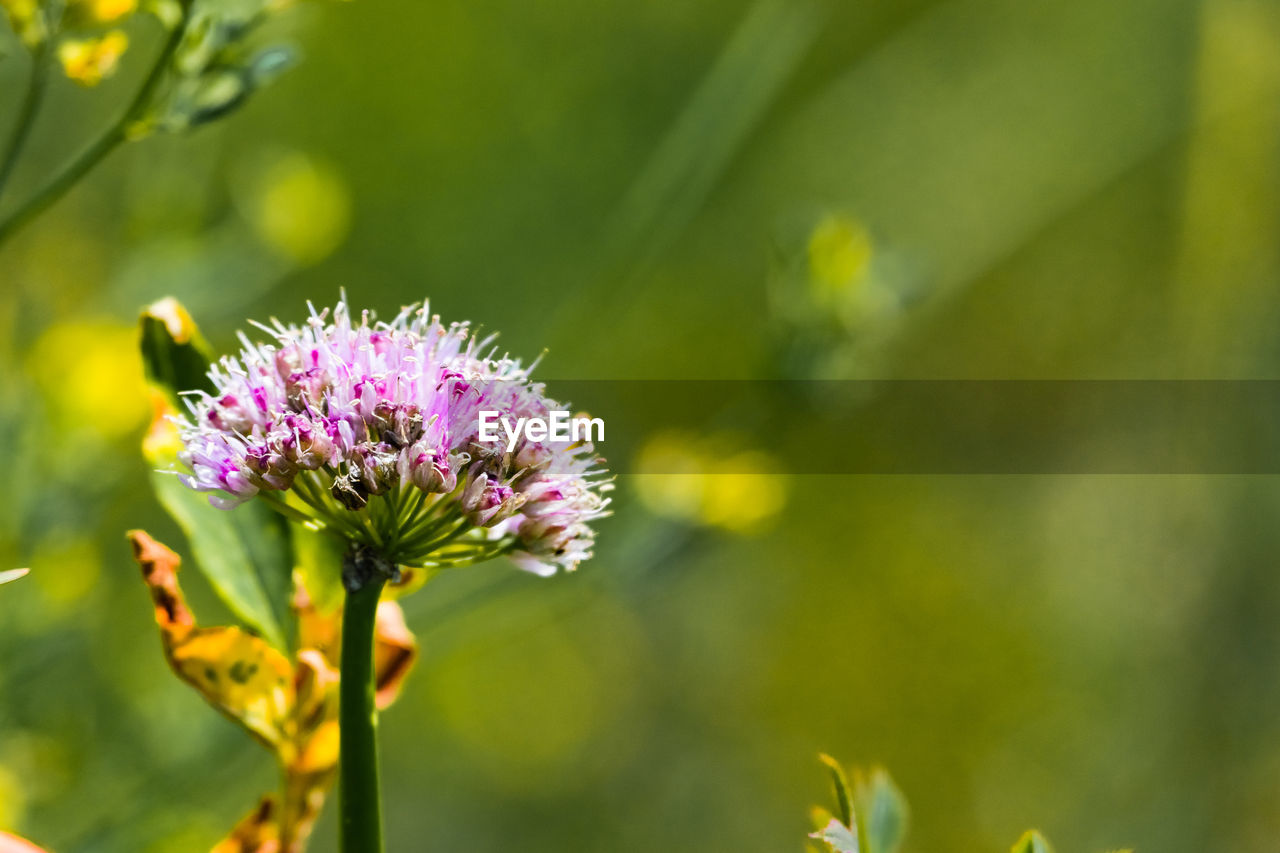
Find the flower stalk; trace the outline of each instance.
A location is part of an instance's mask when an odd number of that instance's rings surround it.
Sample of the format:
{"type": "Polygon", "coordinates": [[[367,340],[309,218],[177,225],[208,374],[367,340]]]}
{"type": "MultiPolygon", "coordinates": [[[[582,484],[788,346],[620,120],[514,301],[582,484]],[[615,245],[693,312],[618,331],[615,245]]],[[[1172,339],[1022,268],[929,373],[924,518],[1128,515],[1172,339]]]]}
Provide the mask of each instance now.
{"type": "Polygon", "coordinates": [[[384,853],[377,737],[376,674],[374,663],[374,642],[378,605],[385,581],[395,574],[395,567],[368,548],[352,548],[344,559],[344,584],[346,588],[341,646],[339,798],[341,853],[384,853]]]}
{"type": "Polygon", "coordinates": [[[42,42],[33,50],[28,84],[10,135],[0,156],[0,196],[2,196],[32,130],[48,82],[50,65],[50,46],[47,40],[42,42]]]}

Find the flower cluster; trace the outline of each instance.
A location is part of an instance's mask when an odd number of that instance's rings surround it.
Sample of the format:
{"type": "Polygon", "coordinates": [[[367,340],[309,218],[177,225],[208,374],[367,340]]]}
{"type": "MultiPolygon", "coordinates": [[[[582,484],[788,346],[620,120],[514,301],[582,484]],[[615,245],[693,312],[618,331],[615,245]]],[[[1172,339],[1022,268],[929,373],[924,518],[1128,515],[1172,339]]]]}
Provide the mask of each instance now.
{"type": "Polygon", "coordinates": [[[275,341],[257,345],[242,334],[240,356],[224,358],[210,370],[214,393],[194,392],[186,398],[191,415],[178,421],[184,448],[180,458],[192,471],[183,481],[225,509],[260,494],[281,510],[373,549],[391,563],[412,566],[462,566],[507,553],[523,567],[545,575],[590,557],[594,533],[589,523],[606,513],[608,483],[591,444],[558,445],[521,439],[513,448],[479,442],[479,412],[494,409],[511,418],[541,416],[558,407],[517,360],[495,357],[490,338],[478,339],[465,323],[444,326],[424,305],[407,307],[392,322],[378,322],[368,311],[355,323],[344,300],[331,312],[314,310],[305,326],[261,326],[275,341]]]}
{"type": "Polygon", "coordinates": [[[44,0],[0,0],[0,6],[15,33],[28,49],[37,49],[52,39],[57,39],[57,57],[69,79],[87,86],[96,85],[114,72],[128,45],[128,37],[120,25],[138,10],[138,0],[72,0],[59,4],[44,0]]]}

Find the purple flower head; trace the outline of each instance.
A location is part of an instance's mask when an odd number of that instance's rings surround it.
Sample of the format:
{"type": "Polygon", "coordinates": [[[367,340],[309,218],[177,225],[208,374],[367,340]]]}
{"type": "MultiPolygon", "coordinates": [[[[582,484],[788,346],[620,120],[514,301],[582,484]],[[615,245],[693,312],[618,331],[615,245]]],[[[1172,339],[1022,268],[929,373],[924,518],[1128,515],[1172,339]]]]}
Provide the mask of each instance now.
{"type": "Polygon", "coordinates": [[[186,398],[190,414],[179,421],[186,486],[210,494],[211,503],[226,509],[259,495],[288,515],[380,551],[390,562],[412,566],[462,566],[508,553],[523,567],[544,575],[590,557],[594,533],[590,522],[607,514],[609,484],[590,441],[555,445],[516,437],[513,444],[480,441],[481,411],[497,412],[513,421],[562,409],[515,359],[495,357],[491,337],[479,340],[464,323],[445,326],[422,305],[408,306],[392,322],[380,322],[367,311],[354,323],[344,298],[333,310],[315,311],[304,326],[259,326],[272,340],[256,344],[241,334],[242,352],[224,358],[209,370],[215,393],[193,392],[186,398]]]}

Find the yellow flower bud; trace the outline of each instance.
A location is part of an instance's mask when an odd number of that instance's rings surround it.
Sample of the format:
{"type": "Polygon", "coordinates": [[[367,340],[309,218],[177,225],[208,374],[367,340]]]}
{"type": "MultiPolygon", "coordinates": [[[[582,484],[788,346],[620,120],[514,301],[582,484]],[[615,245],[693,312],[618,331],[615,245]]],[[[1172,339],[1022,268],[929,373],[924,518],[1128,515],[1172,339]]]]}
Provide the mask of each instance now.
{"type": "Polygon", "coordinates": [[[821,221],[810,236],[808,251],[810,278],[816,295],[821,302],[843,294],[863,281],[869,268],[873,253],[872,240],[865,226],[857,220],[842,215],[831,215],[821,221]]]}
{"type": "Polygon", "coordinates": [[[47,29],[44,16],[37,0],[0,0],[0,8],[8,19],[13,30],[28,48],[33,48],[43,42],[47,35],[47,29]]]}
{"type": "Polygon", "coordinates": [[[122,30],[113,30],[100,37],[84,39],[70,39],[62,42],[58,47],[58,57],[68,78],[86,86],[94,86],[113,73],[128,45],[128,36],[122,30]]]}
{"type": "Polygon", "coordinates": [[[137,7],[137,0],[88,0],[89,11],[94,19],[104,23],[114,21],[135,11],[137,7]]]}

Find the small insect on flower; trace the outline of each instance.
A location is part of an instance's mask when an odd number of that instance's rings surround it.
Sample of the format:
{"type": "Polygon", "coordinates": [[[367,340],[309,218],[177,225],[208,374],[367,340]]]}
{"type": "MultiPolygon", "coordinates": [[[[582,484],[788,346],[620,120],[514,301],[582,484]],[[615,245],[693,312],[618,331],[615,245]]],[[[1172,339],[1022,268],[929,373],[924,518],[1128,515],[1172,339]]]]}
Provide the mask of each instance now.
{"type": "Polygon", "coordinates": [[[523,568],[544,575],[571,569],[591,555],[594,533],[591,522],[607,514],[609,482],[591,442],[564,445],[522,437],[510,445],[479,442],[480,411],[498,412],[513,419],[539,417],[565,407],[545,397],[543,386],[529,380],[530,367],[495,352],[491,337],[479,340],[464,322],[445,326],[422,305],[409,306],[390,322],[380,322],[368,311],[355,323],[344,299],[331,312],[314,310],[304,326],[260,326],[272,342],[256,344],[241,334],[242,352],[223,359],[209,371],[214,391],[188,393],[189,416],[177,420],[184,449],[178,458],[191,469],[182,481],[224,509],[260,495],[280,511],[317,529],[325,529],[395,565],[440,567],[468,565],[506,553],[523,568]]]}

